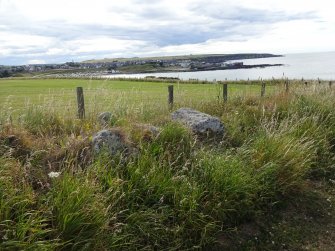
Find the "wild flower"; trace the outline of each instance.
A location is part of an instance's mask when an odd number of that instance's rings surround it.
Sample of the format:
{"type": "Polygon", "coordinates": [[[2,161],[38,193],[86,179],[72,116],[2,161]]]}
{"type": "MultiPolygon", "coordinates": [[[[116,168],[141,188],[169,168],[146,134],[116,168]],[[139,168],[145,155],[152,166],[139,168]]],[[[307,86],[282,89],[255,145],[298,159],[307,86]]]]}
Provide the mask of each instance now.
{"type": "Polygon", "coordinates": [[[48,176],[51,178],[58,178],[60,176],[61,172],[55,172],[51,171],[53,172],[48,173],[48,176]]]}

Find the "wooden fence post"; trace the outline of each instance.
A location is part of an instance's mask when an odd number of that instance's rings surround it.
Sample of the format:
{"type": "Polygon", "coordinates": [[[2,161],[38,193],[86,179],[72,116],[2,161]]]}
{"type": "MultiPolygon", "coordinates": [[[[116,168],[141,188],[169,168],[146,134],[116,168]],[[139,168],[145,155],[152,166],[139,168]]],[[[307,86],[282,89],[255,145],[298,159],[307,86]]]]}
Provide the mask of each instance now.
{"type": "Polygon", "coordinates": [[[261,97],[264,97],[265,96],[265,92],[266,84],[265,82],[262,82],[261,89],[261,97]]]}
{"type": "Polygon", "coordinates": [[[82,87],[78,87],[76,88],[77,94],[78,111],[78,117],[79,119],[83,119],[85,116],[85,111],[84,98],[83,89],[82,87]]]}
{"type": "Polygon", "coordinates": [[[308,84],[308,82],[307,81],[304,82],[305,86],[306,88],[308,84]]]}
{"type": "Polygon", "coordinates": [[[332,85],[332,81],[329,81],[329,86],[331,89],[332,85]]]}
{"type": "Polygon", "coordinates": [[[227,102],[228,98],[228,87],[227,83],[224,83],[223,86],[223,98],[224,102],[227,102]]]}
{"type": "Polygon", "coordinates": [[[290,80],[286,79],[285,84],[285,92],[288,93],[289,91],[289,81],[290,80]]]}
{"type": "Polygon", "coordinates": [[[168,88],[168,99],[169,109],[172,109],[173,107],[174,98],[174,94],[173,91],[174,87],[173,85],[169,85],[168,88]]]}

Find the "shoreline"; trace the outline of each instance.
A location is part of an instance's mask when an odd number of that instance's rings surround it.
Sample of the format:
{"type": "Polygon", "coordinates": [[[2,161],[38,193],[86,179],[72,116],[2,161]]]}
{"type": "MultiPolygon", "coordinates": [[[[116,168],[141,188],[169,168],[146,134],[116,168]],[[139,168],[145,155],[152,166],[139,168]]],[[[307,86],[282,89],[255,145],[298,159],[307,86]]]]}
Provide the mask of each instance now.
{"type": "Polygon", "coordinates": [[[130,72],[120,72],[116,73],[110,72],[106,73],[109,75],[125,75],[125,74],[129,75],[142,74],[151,73],[155,74],[166,73],[171,73],[190,72],[195,72],[210,71],[229,70],[247,69],[258,68],[262,68],[273,67],[284,66],[284,64],[258,64],[254,65],[243,65],[239,66],[219,67],[213,67],[197,69],[183,69],[179,70],[173,69],[174,70],[154,71],[150,71],[130,72]]]}

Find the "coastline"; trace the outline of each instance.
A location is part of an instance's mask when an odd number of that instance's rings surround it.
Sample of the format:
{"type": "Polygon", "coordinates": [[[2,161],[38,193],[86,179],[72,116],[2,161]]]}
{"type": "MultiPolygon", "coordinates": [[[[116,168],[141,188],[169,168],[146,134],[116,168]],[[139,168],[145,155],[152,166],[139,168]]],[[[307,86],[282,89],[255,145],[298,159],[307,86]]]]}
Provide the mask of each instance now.
{"type": "Polygon", "coordinates": [[[111,72],[107,72],[106,76],[107,75],[125,75],[123,74],[131,75],[138,74],[155,73],[153,74],[160,73],[170,73],[189,72],[196,72],[209,71],[228,70],[248,69],[257,68],[262,68],[271,67],[284,66],[284,64],[257,64],[253,65],[244,65],[240,66],[224,67],[215,67],[191,69],[182,69],[178,70],[178,69],[169,70],[169,69],[154,71],[150,71],[130,72],[119,72],[115,73],[111,72]]]}

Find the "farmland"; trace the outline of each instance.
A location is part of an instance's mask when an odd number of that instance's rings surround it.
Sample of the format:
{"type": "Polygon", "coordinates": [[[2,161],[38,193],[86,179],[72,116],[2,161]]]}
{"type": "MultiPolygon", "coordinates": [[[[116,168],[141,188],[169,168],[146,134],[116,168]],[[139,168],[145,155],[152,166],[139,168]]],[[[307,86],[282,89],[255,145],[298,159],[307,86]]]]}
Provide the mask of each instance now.
{"type": "MultiPolygon", "coordinates": [[[[167,100],[167,87],[168,83],[154,82],[117,81],[105,79],[99,80],[71,79],[31,79],[25,80],[13,79],[0,81],[0,105],[6,109],[10,108],[17,114],[32,106],[41,106],[63,114],[65,116],[70,116],[75,117],[76,109],[76,95],[75,90],[77,86],[83,86],[86,103],[87,114],[96,115],[96,113],[109,110],[118,115],[125,114],[126,110],[128,115],[136,116],[143,120],[146,115],[152,117],[161,114],[166,115],[168,111],[167,100]]],[[[199,107],[203,104],[209,102],[216,102],[222,98],[222,85],[218,84],[181,84],[175,83],[174,97],[176,106],[184,106],[199,107]]],[[[260,96],[260,85],[247,85],[242,83],[240,84],[234,84],[229,86],[229,94],[233,99],[237,96],[243,97],[260,96]]],[[[280,90],[273,86],[268,86],[267,95],[280,90]]]]}
{"type": "Polygon", "coordinates": [[[330,250],[334,246],[335,152],[335,92],[326,82],[309,81],[307,85],[299,81],[291,81],[288,90],[282,80],[266,82],[266,96],[260,97],[260,83],[233,82],[228,85],[228,102],[222,102],[222,84],[174,84],[175,100],[172,111],[182,107],[190,107],[217,117],[223,122],[226,132],[222,135],[197,135],[181,124],[172,121],[167,100],[167,83],[111,80],[59,79],[9,79],[0,81],[0,242],[0,250],[250,250],[301,250],[305,249],[330,250]],[[92,136],[106,127],[98,122],[97,114],[109,110],[113,115],[107,126],[121,135],[135,153],[128,158],[123,152],[113,155],[103,151],[96,155],[92,149],[92,136]],[[77,106],[75,89],[78,85],[84,88],[86,118],[82,120],[76,118],[77,106]],[[159,130],[157,136],[137,128],[144,123],[156,126],[159,130]]]}

